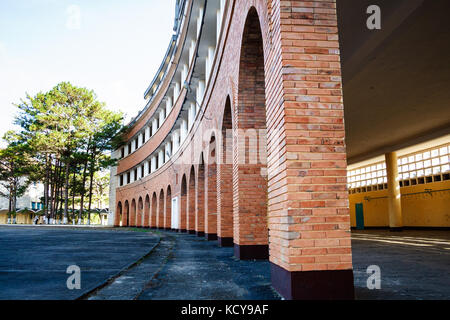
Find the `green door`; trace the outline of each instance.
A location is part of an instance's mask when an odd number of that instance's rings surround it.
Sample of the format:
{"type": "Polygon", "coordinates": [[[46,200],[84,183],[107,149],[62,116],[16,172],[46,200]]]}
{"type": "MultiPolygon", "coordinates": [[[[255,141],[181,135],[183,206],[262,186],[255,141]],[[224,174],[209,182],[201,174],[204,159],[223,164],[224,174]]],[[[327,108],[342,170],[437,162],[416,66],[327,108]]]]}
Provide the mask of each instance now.
{"type": "Polygon", "coordinates": [[[364,220],[363,207],[363,203],[357,203],[356,206],[356,221],[357,229],[360,230],[364,230],[364,220]]]}

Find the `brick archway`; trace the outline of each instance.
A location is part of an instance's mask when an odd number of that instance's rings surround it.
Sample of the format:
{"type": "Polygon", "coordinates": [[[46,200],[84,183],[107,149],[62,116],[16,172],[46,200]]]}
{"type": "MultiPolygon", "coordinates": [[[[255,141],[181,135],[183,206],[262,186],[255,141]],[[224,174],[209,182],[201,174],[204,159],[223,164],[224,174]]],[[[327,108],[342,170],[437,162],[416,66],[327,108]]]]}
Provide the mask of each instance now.
{"type": "Polygon", "coordinates": [[[128,227],[129,225],[129,203],[127,199],[125,202],[124,210],[124,214],[122,216],[122,227],[128,227]]]}
{"type": "Polygon", "coordinates": [[[191,166],[189,177],[188,193],[187,204],[188,202],[187,209],[187,229],[190,234],[195,234],[196,205],[195,201],[196,197],[196,187],[195,174],[195,170],[194,166],[191,166]]]}
{"type": "Polygon", "coordinates": [[[241,259],[268,259],[267,189],[267,141],[265,75],[263,40],[257,9],[251,8],[248,14],[243,33],[239,70],[238,98],[233,125],[234,133],[234,163],[233,167],[234,217],[234,236],[235,256],[241,259]]]}
{"type": "Polygon", "coordinates": [[[215,135],[212,135],[209,143],[207,156],[208,158],[206,170],[207,172],[205,182],[205,203],[206,201],[205,210],[205,236],[207,240],[212,241],[217,240],[217,221],[218,217],[217,212],[218,205],[217,192],[217,162],[216,157],[217,153],[216,146],[216,140],[215,135]]]}
{"type": "Polygon", "coordinates": [[[186,175],[183,175],[181,184],[180,205],[180,212],[179,227],[179,231],[182,232],[187,232],[187,182],[186,175]]]}
{"type": "Polygon", "coordinates": [[[138,227],[142,227],[143,225],[143,201],[142,197],[139,197],[138,203],[136,225],[138,227]]]}
{"type": "Polygon", "coordinates": [[[129,222],[129,226],[136,226],[136,201],[137,200],[133,199],[131,205],[131,210],[129,222]]]}
{"type": "Polygon", "coordinates": [[[172,229],[172,192],[170,184],[167,188],[166,197],[165,217],[165,229],[167,230],[172,229]]]}
{"type": "Polygon", "coordinates": [[[165,190],[161,189],[159,197],[158,208],[158,218],[157,225],[158,229],[163,229],[164,227],[164,199],[165,201],[164,195],[164,191],[165,190]]]}
{"type": "Polygon", "coordinates": [[[157,226],[157,197],[156,192],[154,192],[152,197],[151,206],[150,225],[151,228],[156,228],[157,226]]]}
{"type": "Polygon", "coordinates": [[[150,198],[148,194],[147,193],[145,200],[144,214],[144,218],[143,227],[148,228],[150,225],[150,198]]]}
{"type": "Polygon", "coordinates": [[[233,246],[233,190],[231,186],[233,185],[233,138],[232,109],[230,97],[227,97],[224,110],[221,131],[221,141],[219,141],[218,146],[220,147],[218,171],[217,175],[218,209],[217,207],[218,213],[217,230],[219,245],[225,247],[233,246]]]}
{"type": "Polygon", "coordinates": [[[119,200],[117,207],[117,211],[116,212],[114,226],[117,227],[121,226],[122,222],[122,204],[119,200]]]}
{"type": "Polygon", "coordinates": [[[204,156],[201,152],[198,169],[198,176],[196,192],[196,228],[195,226],[197,236],[204,237],[205,233],[205,165],[204,156]]]}

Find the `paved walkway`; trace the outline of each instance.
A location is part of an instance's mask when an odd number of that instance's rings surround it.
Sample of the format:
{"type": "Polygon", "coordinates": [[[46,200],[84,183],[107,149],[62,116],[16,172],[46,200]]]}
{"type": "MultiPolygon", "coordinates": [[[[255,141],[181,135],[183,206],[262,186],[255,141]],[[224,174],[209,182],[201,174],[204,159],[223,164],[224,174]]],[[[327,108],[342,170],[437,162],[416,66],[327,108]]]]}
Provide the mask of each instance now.
{"type": "MultiPolygon", "coordinates": [[[[20,228],[0,227],[0,299],[74,299],[81,298],[95,300],[131,300],[135,299],[170,300],[262,300],[281,299],[271,288],[269,261],[240,261],[234,258],[232,248],[219,248],[216,241],[210,242],[193,235],[157,231],[150,233],[103,229],[20,228]],[[82,291],[71,291],[66,288],[66,268],[74,263],[82,269],[82,291]]],[[[356,299],[450,299],[450,232],[406,231],[397,234],[387,231],[353,232],[353,253],[356,299]],[[377,265],[381,270],[381,290],[371,290],[367,289],[367,267],[377,265]]]]}
{"type": "Polygon", "coordinates": [[[95,288],[125,268],[134,263],[148,253],[158,242],[159,238],[149,233],[106,230],[65,228],[7,227],[0,227],[0,300],[10,299],[65,300],[75,299],[95,288]],[[81,290],[68,290],[66,283],[69,276],[66,271],[70,265],[78,265],[81,269],[81,290]]]}
{"type": "Polygon", "coordinates": [[[358,299],[403,299],[407,300],[414,299],[450,299],[450,231],[411,231],[395,232],[375,230],[373,231],[357,231],[352,234],[352,245],[356,295],[358,299]],[[381,290],[367,290],[367,280],[369,276],[366,271],[370,265],[378,265],[381,270],[381,290]]]}

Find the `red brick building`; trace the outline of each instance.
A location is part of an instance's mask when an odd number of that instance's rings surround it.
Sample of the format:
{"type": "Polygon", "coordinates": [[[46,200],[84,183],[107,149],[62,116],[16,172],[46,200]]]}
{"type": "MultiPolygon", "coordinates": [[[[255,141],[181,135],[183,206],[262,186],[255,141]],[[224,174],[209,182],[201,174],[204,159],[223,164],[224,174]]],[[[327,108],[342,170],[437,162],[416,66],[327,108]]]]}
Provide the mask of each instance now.
{"type": "Polygon", "coordinates": [[[264,0],[188,0],[177,2],[177,16],[174,35],[160,69],[146,92],[147,105],[131,123],[126,145],[114,154],[121,160],[112,173],[115,226],[131,226],[157,228],[192,233],[225,246],[234,246],[235,256],[241,259],[271,259],[273,287],[287,299],[315,298],[350,299],[354,298],[349,206],[347,184],[347,159],[341,63],[336,0],[288,1],[264,0]]]}

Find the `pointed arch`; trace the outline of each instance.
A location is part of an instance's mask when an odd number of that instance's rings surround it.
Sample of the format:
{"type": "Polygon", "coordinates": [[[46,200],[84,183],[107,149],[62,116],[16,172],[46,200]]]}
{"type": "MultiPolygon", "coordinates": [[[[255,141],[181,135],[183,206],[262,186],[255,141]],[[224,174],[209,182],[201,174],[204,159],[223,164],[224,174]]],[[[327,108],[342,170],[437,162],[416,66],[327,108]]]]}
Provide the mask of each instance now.
{"type": "Polygon", "coordinates": [[[142,227],[143,225],[143,201],[142,197],[139,197],[138,204],[137,212],[136,225],[138,227],[142,227]]]}
{"type": "Polygon", "coordinates": [[[136,201],[137,200],[133,199],[131,205],[130,222],[129,226],[136,226],[136,201]]]}
{"type": "Polygon", "coordinates": [[[206,169],[207,173],[205,179],[205,236],[208,241],[212,241],[217,240],[217,221],[218,217],[217,212],[218,205],[217,200],[217,162],[216,157],[217,153],[216,148],[216,138],[214,132],[210,139],[207,152],[207,160],[208,158],[206,169]]]}
{"type": "Polygon", "coordinates": [[[185,173],[182,178],[181,188],[180,205],[180,212],[179,227],[179,231],[182,232],[186,232],[187,230],[187,181],[185,173]]]}
{"type": "Polygon", "coordinates": [[[265,81],[265,73],[263,39],[259,17],[256,10],[253,6],[248,13],[243,33],[239,70],[238,101],[234,123],[236,138],[234,148],[235,159],[233,171],[234,203],[234,232],[235,254],[239,259],[268,259],[268,231],[267,204],[268,200],[267,191],[267,135],[265,81]]]}
{"type": "Polygon", "coordinates": [[[171,187],[170,184],[167,188],[166,197],[165,217],[165,228],[168,230],[172,229],[172,194],[171,187]]]}
{"type": "Polygon", "coordinates": [[[124,210],[124,214],[122,216],[122,226],[124,227],[128,227],[129,225],[129,203],[127,199],[125,202],[124,210]]]}
{"type": "Polygon", "coordinates": [[[156,192],[154,192],[152,198],[151,206],[150,225],[151,228],[156,228],[157,226],[157,197],[156,192]]]}
{"type": "Polygon", "coordinates": [[[233,171],[233,134],[232,111],[231,100],[229,96],[228,96],[225,103],[221,131],[221,141],[217,144],[220,148],[220,152],[218,156],[219,163],[217,177],[217,189],[218,195],[217,210],[218,214],[217,229],[219,245],[225,247],[233,246],[233,171]]]}
{"type": "Polygon", "coordinates": [[[164,191],[162,188],[159,195],[158,212],[158,219],[157,223],[158,229],[164,229],[164,223],[165,223],[164,219],[165,201],[164,195],[164,191]]]}
{"type": "Polygon", "coordinates": [[[195,170],[194,166],[191,166],[191,168],[189,176],[188,197],[187,216],[187,228],[189,233],[191,234],[195,234],[195,228],[196,206],[195,199],[196,191],[195,170]]]}
{"type": "Polygon", "coordinates": [[[147,228],[150,226],[150,198],[148,194],[147,193],[145,200],[144,215],[144,220],[143,225],[146,229],[147,228]]]}
{"type": "Polygon", "coordinates": [[[196,192],[196,228],[195,226],[197,236],[204,237],[205,233],[205,164],[203,151],[200,156],[198,170],[198,176],[196,192]]]}
{"type": "Polygon", "coordinates": [[[115,227],[119,227],[122,226],[122,207],[122,203],[120,200],[118,203],[116,212],[115,217],[115,221],[114,225],[115,227]]]}

